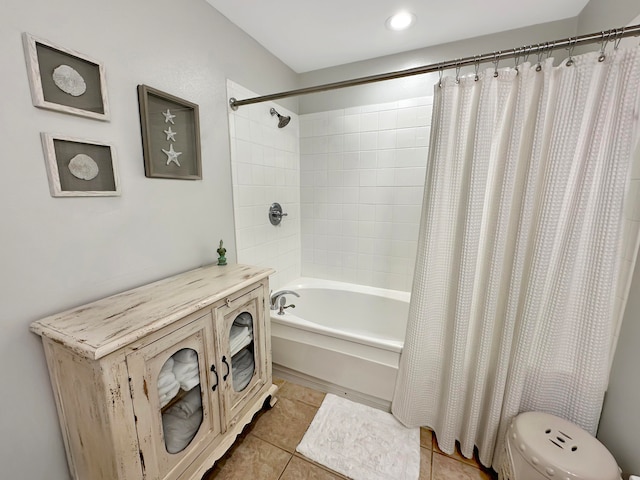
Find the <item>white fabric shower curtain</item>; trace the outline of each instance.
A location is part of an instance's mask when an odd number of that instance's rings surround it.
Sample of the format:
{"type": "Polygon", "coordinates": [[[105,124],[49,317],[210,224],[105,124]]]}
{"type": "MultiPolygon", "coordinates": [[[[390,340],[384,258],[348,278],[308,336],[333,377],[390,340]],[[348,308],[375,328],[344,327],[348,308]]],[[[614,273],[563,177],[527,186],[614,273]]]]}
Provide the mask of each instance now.
{"type": "Polygon", "coordinates": [[[443,451],[452,453],[458,439],[462,455],[470,458],[476,445],[481,463],[500,467],[504,433],[511,418],[522,411],[544,411],[566,418],[595,434],[608,378],[611,339],[614,332],[614,300],[622,256],[623,205],[637,132],[640,56],[638,48],[612,52],[600,63],[598,51],[573,58],[573,66],[553,66],[553,59],[544,60],[540,72],[531,64],[520,65],[519,73],[512,69],[484,71],[477,82],[473,77],[445,78],[435,92],[432,132],[417,258],[406,339],[391,411],[405,426],[431,426],[443,451]]]}

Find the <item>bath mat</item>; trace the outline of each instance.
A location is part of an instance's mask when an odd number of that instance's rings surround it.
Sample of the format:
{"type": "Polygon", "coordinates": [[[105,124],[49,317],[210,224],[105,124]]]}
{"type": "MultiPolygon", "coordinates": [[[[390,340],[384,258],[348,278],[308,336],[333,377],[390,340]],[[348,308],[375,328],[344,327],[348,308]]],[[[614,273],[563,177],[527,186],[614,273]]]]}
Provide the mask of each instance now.
{"type": "Polygon", "coordinates": [[[418,428],[407,429],[390,414],[328,393],[296,450],[307,458],[355,480],[418,480],[420,465],[420,434],[418,428]]]}

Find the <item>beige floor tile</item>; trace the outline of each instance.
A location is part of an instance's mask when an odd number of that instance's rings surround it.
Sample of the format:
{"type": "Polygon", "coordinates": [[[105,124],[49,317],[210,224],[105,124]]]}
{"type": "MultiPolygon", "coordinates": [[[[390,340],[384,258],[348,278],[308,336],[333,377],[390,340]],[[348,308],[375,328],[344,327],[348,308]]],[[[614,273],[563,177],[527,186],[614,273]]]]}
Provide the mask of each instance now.
{"type": "Polygon", "coordinates": [[[299,443],[315,415],[317,408],[298,401],[288,399],[284,397],[280,397],[278,401],[272,409],[263,413],[257,418],[254,419],[250,433],[289,452],[293,453],[296,447],[299,443]]]}
{"type": "Polygon", "coordinates": [[[285,380],[279,378],[273,377],[272,379],[272,383],[276,385],[280,388],[282,387],[282,385],[286,383],[285,380]]]}
{"type": "Polygon", "coordinates": [[[490,474],[472,466],[450,457],[434,452],[433,454],[431,478],[434,480],[493,480],[490,474]]]}
{"type": "Polygon", "coordinates": [[[432,431],[425,427],[421,427],[420,430],[420,446],[424,448],[429,448],[427,449],[432,450],[432,431]]]}
{"type": "Polygon", "coordinates": [[[430,448],[420,448],[420,473],[419,480],[431,480],[431,470],[432,452],[430,448]]]}
{"type": "Polygon", "coordinates": [[[290,382],[285,382],[285,384],[281,386],[276,395],[277,396],[287,398],[291,400],[297,400],[316,407],[320,407],[325,396],[325,393],[321,392],[290,382]]]}
{"type": "Polygon", "coordinates": [[[278,480],[292,455],[256,437],[249,435],[241,439],[238,439],[234,445],[216,464],[213,471],[203,477],[203,480],[244,480],[248,479],[263,480],[278,480]]]}
{"type": "Polygon", "coordinates": [[[331,472],[307,461],[295,455],[289,463],[280,479],[281,480],[343,480],[345,477],[331,472]]]}

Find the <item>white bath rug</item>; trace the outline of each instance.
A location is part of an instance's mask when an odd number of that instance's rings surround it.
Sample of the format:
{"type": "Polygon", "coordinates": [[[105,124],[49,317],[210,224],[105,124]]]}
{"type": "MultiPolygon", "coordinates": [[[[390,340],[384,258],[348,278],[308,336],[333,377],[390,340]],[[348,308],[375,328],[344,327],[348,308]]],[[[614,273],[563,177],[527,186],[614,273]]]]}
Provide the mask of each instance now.
{"type": "Polygon", "coordinates": [[[418,428],[407,429],[390,414],[328,393],[296,450],[308,458],[335,471],[355,480],[418,480],[420,465],[420,433],[418,428]]]}

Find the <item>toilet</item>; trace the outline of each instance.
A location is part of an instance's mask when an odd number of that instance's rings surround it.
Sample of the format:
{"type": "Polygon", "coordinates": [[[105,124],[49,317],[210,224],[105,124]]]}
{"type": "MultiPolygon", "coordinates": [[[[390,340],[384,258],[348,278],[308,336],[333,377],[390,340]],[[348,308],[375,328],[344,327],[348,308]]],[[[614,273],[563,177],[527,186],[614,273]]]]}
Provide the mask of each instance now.
{"type": "Polygon", "coordinates": [[[508,429],[506,443],[507,459],[503,469],[506,479],[513,480],[621,480],[620,470],[614,458],[605,446],[583,429],[568,421],[550,414],[539,412],[525,412],[515,417],[508,429]]]}

